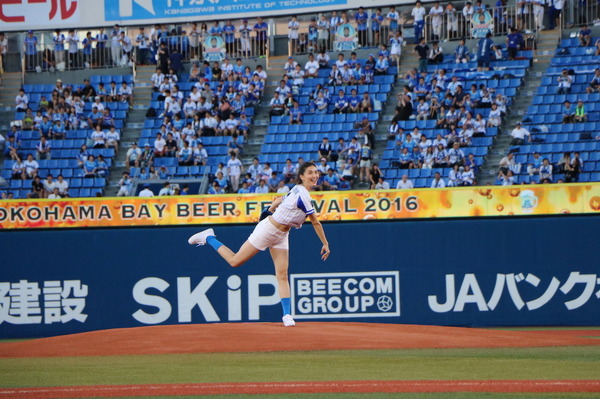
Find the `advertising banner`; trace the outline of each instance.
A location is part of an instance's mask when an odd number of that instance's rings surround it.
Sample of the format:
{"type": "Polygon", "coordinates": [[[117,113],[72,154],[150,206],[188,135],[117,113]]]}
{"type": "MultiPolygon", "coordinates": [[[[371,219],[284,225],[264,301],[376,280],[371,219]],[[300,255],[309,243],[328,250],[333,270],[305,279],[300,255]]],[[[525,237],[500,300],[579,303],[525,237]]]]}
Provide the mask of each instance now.
{"type": "Polygon", "coordinates": [[[358,42],[357,32],[353,25],[349,24],[343,24],[338,27],[335,36],[334,46],[336,51],[353,51],[357,48],[358,42]]]}
{"type": "MultiPolygon", "coordinates": [[[[290,276],[292,312],[297,321],[342,321],[472,326],[597,325],[600,312],[600,272],[596,253],[600,216],[567,216],[509,218],[331,223],[324,226],[331,250],[331,256],[324,263],[320,258],[321,245],[311,225],[290,232],[290,276]]],[[[66,229],[49,232],[36,230],[0,232],[0,246],[3,256],[0,278],[0,338],[39,337],[103,329],[168,324],[243,322],[280,322],[282,314],[273,264],[268,251],[260,253],[241,267],[230,268],[210,246],[194,247],[187,243],[187,238],[198,231],[198,227],[146,228],[127,229],[66,229]]],[[[252,231],[252,226],[214,226],[216,234],[225,245],[237,251],[252,231]]]]}
{"type": "Polygon", "coordinates": [[[83,6],[83,0],[4,0],[0,2],[0,30],[18,30],[62,28],[81,25],[85,25],[81,10],[83,6]]]}
{"type": "MultiPolygon", "coordinates": [[[[600,213],[600,183],[582,184],[479,187],[409,190],[312,192],[314,208],[322,221],[342,221],[458,217],[502,216],[600,213]]],[[[262,209],[270,204],[275,194],[231,194],[216,196],[194,196],[135,198],[95,198],[60,200],[10,200],[0,201],[0,229],[91,227],[122,227],[131,226],[209,224],[240,224],[257,222],[262,209]]]]}
{"type": "Polygon", "coordinates": [[[219,36],[211,35],[207,36],[203,44],[203,57],[205,61],[214,62],[221,62],[225,57],[226,52],[224,40],[219,36]]]}
{"type": "Polygon", "coordinates": [[[494,34],[494,19],[488,11],[476,13],[472,18],[471,23],[471,31],[474,38],[484,38],[489,33],[494,34]]]}

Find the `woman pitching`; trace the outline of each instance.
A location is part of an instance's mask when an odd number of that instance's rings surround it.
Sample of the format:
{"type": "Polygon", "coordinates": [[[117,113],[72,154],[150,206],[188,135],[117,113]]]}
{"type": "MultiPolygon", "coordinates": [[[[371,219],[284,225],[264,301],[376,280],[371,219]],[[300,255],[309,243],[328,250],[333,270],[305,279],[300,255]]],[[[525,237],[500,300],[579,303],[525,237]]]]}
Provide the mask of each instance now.
{"type": "Polygon", "coordinates": [[[291,316],[290,288],[288,278],[289,250],[288,238],[289,232],[292,227],[300,228],[308,215],[317,235],[323,244],[321,251],[321,259],[326,260],[330,253],[329,246],[322,226],[314,212],[309,191],[316,185],[319,178],[319,173],[315,165],[309,161],[299,167],[297,185],[281,199],[275,200],[270,208],[264,210],[261,216],[261,220],[237,254],[217,240],[213,229],[208,229],[189,237],[188,244],[201,246],[207,243],[211,246],[233,267],[241,266],[259,252],[269,248],[274,263],[283,312],[283,326],[294,326],[295,322],[291,316]]]}

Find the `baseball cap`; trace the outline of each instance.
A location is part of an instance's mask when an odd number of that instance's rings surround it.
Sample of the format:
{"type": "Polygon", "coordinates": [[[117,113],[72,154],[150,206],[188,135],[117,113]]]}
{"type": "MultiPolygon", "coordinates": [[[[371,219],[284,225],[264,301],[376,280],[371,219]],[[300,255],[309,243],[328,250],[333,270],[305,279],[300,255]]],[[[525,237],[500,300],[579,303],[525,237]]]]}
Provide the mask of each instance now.
{"type": "Polygon", "coordinates": [[[148,147],[150,147],[150,145],[151,144],[147,143],[143,146],[148,147]]]}
{"type": "Polygon", "coordinates": [[[326,161],[326,158],[321,158],[321,161],[326,161]]]}
{"type": "Polygon", "coordinates": [[[137,145],[137,142],[133,142],[132,145],[137,145]]]}
{"type": "Polygon", "coordinates": [[[58,83],[62,83],[62,80],[61,79],[57,79],[56,82],[58,83]]]}
{"type": "Polygon", "coordinates": [[[28,33],[29,34],[33,33],[33,30],[28,30],[27,34],[28,33]]]}

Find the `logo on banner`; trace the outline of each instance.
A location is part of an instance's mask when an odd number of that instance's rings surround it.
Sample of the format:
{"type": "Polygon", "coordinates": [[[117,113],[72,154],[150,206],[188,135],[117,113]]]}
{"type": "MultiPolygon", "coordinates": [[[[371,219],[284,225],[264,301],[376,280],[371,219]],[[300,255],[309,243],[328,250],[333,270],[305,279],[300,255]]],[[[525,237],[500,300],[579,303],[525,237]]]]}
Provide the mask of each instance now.
{"type": "Polygon", "coordinates": [[[212,35],[206,38],[204,42],[204,51],[203,55],[205,60],[211,62],[217,61],[218,62],[222,61],[225,57],[226,52],[224,40],[220,37],[222,36],[212,35]]]}
{"type": "Polygon", "coordinates": [[[153,0],[119,0],[119,15],[122,17],[129,17],[133,16],[133,5],[134,3],[138,5],[148,12],[152,14],[152,15],[156,15],[153,5],[153,0]]]}
{"type": "Polygon", "coordinates": [[[480,12],[473,16],[471,23],[471,29],[473,37],[478,38],[485,38],[488,33],[493,33],[494,27],[494,20],[488,11],[483,11],[485,12],[480,12]]]}
{"type": "Polygon", "coordinates": [[[9,28],[14,28],[22,24],[24,29],[30,29],[35,27],[35,25],[50,25],[59,27],[66,22],[79,22],[80,14],[77,0],[12,0],[8,1],[0,1],[0,22],[10,24],[9,28]]]}
{"type": "Polygon", "coordinates": [[[400,316],[399,272],[395,271],[383,272],[330,273],[320,274],[291,274],[291,294],[294,307],[292,311],[294,317],[300,319],[352,318],[373,317],[387,317],[400,316]]]}
{"type": "Polygon", "coordinates": [[[352,51],[356,49],[358,43],[357,32],[355,28],[350,24],[344,24],[339,26],[337,30],[335,35],[336,39],[334,44],[336,51],[352,51]]]}

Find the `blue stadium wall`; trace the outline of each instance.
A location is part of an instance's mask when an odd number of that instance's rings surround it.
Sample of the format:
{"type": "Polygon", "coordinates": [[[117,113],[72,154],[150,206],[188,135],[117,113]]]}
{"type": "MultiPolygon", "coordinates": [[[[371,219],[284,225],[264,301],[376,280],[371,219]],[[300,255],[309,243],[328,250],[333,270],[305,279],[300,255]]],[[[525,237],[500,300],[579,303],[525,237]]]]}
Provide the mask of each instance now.
{"type": "MultiPolygon", "coordinates": [[[[461,326],[597,325],[600,312],[600,266],[597,253],[600,217],[556,216],[550,217],[469,219],[325,224],[332,251],[330,259],[323,263],[319,256],[320,244],[310,225],[291,233],[290,269],[295,316],[298,321],[351,321],[461,326]]],[[[102,329],[167,324],[230,322],[279,322],[281,315],[271,260],[267,253],[262,253],[238,269],[229,268],[210,247],[195,248],[187,245],[187,238],[198,230],[198,227],[4,231],[0,233],[2,264],[0,271],[0,338],[49,336],[102,329]]],[[[253,226],[221,226],[215,226],[219,238],[231,247],[238,248],[250,233],[253,226]]]]}

